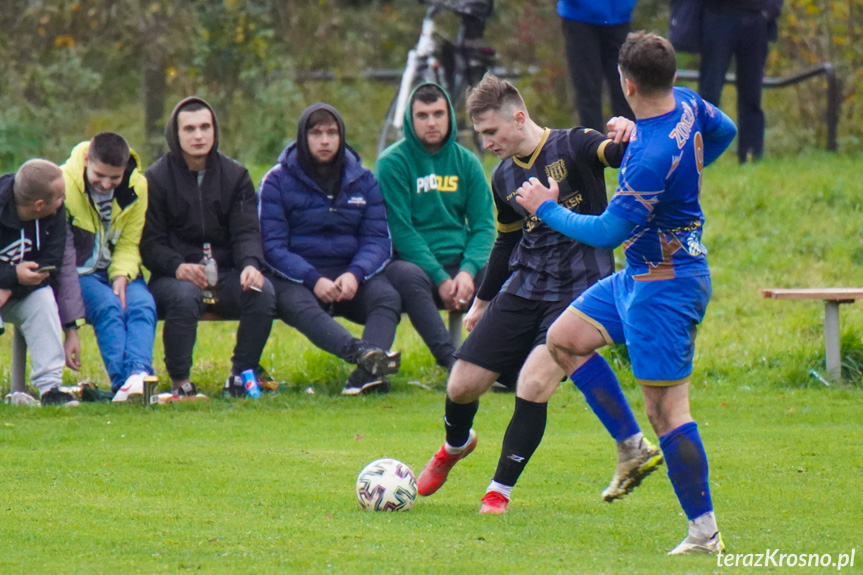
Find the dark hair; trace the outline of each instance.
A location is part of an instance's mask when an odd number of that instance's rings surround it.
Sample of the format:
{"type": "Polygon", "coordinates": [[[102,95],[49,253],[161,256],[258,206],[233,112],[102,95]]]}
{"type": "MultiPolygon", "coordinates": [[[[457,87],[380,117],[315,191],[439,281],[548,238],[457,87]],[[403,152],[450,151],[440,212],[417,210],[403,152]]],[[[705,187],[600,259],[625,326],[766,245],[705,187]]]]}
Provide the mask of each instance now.
{"type": "Polygon", "coordinates": [[[52,186],[55,181],[63,178],[63,173],[57,165],[44,159],[33,159],[24,163],[17,172],[14,179],[13,190],[16,203],[28,205],[40,200],[48,202],[53,198],[52,186]]]}
{"type": "Polygon", "coordinates": [[[525,103],[519,92],[511,82],[501,79],[491,73],[487,73],[480,82],[469,90],[466,105],[467,114],[472,120],[489,111],[498,112],[505,107],[509,106],[526,111],[525,103]]]}
{"type": "Polygon", "coordinates": [[[311,113],[311,114],[306,122],[305,131],[307,132],[319,125],[333,123],[338,126],[337,118],[329,111],[325,109],[318,109],[311,113]]]}
{"type": "Polygon", "coordinates": [[[426,104],[431,104],[438,101],[440,99],[446,99],[446,94],[440,86],[431,83],[427,83],[419,86],[413,93],[410,102],[410,109],[412,114],[413,108],[413,104],[418,100],[426,104]]]}
{"type": "Polygon", "coordinates": [[[177,110],[176,117],[178,117],[181,112],[195,112],[201,110],[208,110],[212,112],[210,108],[202,102],[198,100],[192,100],[182,106],[177,110]]]}
{"type": "Polygon", "coordinates": [[[88,151],[88,156],[90,160],[97,161],[112,166],[125,168],[128,162],[130,155],[129,145],[123,137],[113,132],[101,132],[92,138],[88,151]]]}
{"type": "Polygon", "coordinates": [[[620,49],[618,62],[623,75],[635,83],[644,95],[649,96],[668,91],[672,89],[677,69],[675,52],[670,42],[666,39],[655,34],[638,31],[629,34],[620,49]]]}

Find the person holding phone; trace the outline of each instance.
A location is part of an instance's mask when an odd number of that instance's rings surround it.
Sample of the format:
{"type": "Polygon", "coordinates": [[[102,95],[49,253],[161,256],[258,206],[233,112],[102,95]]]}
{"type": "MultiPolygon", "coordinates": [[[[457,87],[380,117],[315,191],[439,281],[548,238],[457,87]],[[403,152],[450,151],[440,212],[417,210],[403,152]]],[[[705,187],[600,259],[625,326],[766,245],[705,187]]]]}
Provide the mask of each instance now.
{"type": "Polygon", "coordinates": [[[87,322],[93,326],[102,357],[110,379],[115,402],[126,401],[130,395],[143,393],[144,378],[153,374],[152,360],[156,323],[156,309],[154,301],[142,277],[139,245],[146,215],[148,192],[147,181],[141,172],[141,161],[122,136],[112,132],[102,132],[75,147],[63,167],[66,187],[66,210],[74,241],[76,262],[85,309],[87,322]]]}
{"type": "Polygon", "coordinates": [[[38,390],[43,405],[78,405],[73,396],[60,390],[65,357],[59,312],[52,287],[56,284],[55,270],[62,264],[66,242],[65,210],[64,206],[65,190],[62,171],[54,163],[41,159],[33,159],[23,164],[16,173],[3,175],[0,179],[0,316],[20,330],[31,353],[30,383],[38,390]]]}

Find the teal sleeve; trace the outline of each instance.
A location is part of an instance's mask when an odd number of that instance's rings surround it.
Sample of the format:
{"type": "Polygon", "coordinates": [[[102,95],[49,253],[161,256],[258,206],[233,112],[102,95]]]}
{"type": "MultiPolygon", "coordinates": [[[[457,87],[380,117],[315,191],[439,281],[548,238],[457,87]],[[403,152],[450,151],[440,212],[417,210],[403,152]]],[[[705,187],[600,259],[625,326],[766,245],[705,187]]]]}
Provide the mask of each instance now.
{"type": "Polygon", "coordinates": [[[460,269],[468,272],[472,277],[487,264],[491,250],[495,240],[496,232],[493,204],[490,188],[482,167],[478,160],[471,153],[469,164],[466,210],[466,218],[468,226],[467,242],[460,269]]]}
{"type": "Polygon", "coordinates": [[[394,246],[401,259],[412,262],[425,271],[436,285],[443,283],[449,276],[430,250],[427,243],[413,227],[411,219],[411,191],[409,185],[410,179],[407,174],[403,174],[397,162],[391,161],[386,156],[378,162],[376,169],[377,178],[386,204],[387,218],[394,246]]]}

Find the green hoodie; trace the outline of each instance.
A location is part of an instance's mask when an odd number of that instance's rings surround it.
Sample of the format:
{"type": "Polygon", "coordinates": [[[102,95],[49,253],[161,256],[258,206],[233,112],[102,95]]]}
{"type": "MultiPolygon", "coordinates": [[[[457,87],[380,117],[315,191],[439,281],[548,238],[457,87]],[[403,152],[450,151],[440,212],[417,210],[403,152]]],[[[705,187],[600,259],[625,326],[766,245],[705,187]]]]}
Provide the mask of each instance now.
{"type": "Polygon", "coordinates": [[[387,206],[387,214],[394,245],[400,258],[418,265],[438,285],[450,278],[443,265],[458,264],[473,277],[486,264],[496,235],[492,196],[482,166],[474,154],[457,143],[454,110],[448,97],[450,128],[444,144],[436,153],[429,153],[414,133],[410,106],[406,109],[404,124],[405,137],[385,150],[378,160],[375,171],[387,206]]]}

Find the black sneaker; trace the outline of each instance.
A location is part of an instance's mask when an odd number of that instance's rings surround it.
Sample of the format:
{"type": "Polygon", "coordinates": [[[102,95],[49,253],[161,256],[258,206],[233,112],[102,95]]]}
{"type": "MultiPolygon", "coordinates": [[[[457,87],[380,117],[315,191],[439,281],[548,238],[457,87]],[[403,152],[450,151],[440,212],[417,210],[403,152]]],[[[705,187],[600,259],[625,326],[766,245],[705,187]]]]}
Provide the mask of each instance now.
{"type": "Polygon", "coordinates": [[[388,393],[392,387],[386,377],[373,375],[362,367],[357,367],[351,374],[346,384],[341,393],[343,395],[355,395],[375,393],[388,393]]]}
{"type": "Polygon", "coordinates": [[[51,405],[55,406],[66,407],[78,406],[79,402],[71,394],[60,391],[58,387],[54,387],[41,395],[41,406],[47,406],[51,405]]]}
{"type": "Polygon", "coordinates": [[[247,394],[240,375],[231,375],[226,381],[222,391],[222,397],[227,398],[244,398],[247,394]]]}
{"type": "Polygon", "coordinates": [[[401,353],[400,351],[387,351],[375,347],[371,347],[362,351],[357,362],[357,365],[373,376],[382,376],[397,373],[399,369],[401,353]]]}
{"type": "Polygon", "coordinates": [[[187,382],[177,389],[173,391],[173,395],[179,398],[190,397],[196,397],[198,394],[198,392],[195,384],[191,382],[187,382]]]}

